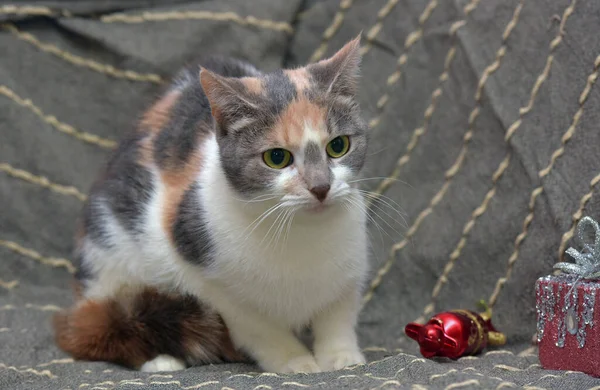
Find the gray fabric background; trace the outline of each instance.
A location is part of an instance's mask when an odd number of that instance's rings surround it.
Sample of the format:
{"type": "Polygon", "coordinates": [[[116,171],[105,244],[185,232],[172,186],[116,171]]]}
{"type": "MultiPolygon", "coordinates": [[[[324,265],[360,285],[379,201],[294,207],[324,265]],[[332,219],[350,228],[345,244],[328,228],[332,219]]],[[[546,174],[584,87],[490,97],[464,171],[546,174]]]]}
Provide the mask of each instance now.
{"type": "Polygon", "coordinates": [[[599,91],[593,84],[600,45],[595,33],[600,22],[600,4],[592,1],[558,0],[311,0],[189,0],[29,1],[0,2],[0,38],[0,299],[0,389],[137,389],[141,388],[190,389],[365,388],[448,389],[521,387],[585,389],[600,385],[600,380],[580,373],[541,370],[531,339],[535,330],[534,281],[552,271],[562,238],[582,213],[600,219],[597,187],[600,171],[599,91]],[[68,185],[85,194],[109,150],[80,132],[117,141],[159,89],[156,81],[203,52],[237,55],[267,69],[306,63],[320,46],[328,56],[362,30],[366,47],[360,98],[367,119],[374,119],[364,188],[376,191],[383,177],[394,176],[384,195],[403,206],[407,224],[375,205],[373,216],[384,232],[373,225],[373,277],[383,266],[384,274],[362,312],[359,332],[370,364],[350,370],[316,375],[279,376],[256,373],[257,368],[239,365],[198,367],[169,375],[148,375],[101,363],[73,362],[54,346],[49,321],[54,310],[71,303],[69,265],[74,223],[81,206],[80,195],[68,185]],[[508,335],[509,345],[477,357],[451,361],[421,359],[414,344],[403,337],[403,325],[421,316],[429,303],[435,302],[434,312],[462,307],[475,308],[476,301],[493,297],[496,326],[508,335]],[[166,15],[168,20],[129,22],[110,20],[114,13],[166,15]],[[549,172],[541,178],[537,173],[550,163],[552,154],[558,155],[549,172]],[[527,227],[515,255],[515,240],[526,222],[527,227]],[[402,247],[389,254],[396,242],[402,247]]]}

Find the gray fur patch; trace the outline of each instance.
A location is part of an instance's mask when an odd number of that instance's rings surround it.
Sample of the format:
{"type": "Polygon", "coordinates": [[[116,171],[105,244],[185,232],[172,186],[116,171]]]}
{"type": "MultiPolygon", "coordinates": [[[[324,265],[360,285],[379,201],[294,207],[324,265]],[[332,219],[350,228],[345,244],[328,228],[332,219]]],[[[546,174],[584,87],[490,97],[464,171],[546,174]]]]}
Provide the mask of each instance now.
{"type": "Polygon", "coordinates": [[[85,286],[88,281],[94,278],[89,262],[90,261],[86,262],[85,258],[79,249],[75,251],[74,258],[74,263],[76,267],[76,272],[74,276],[77,281],[81,283],[85,286]]]}
{"type": "Polygon", "coordinates": [[[107,208],[102,205],[103,200],[98,197],[91,197],[86,203],[83,209],[83,224],[85,231],[85,233],[93,242],[102,247],[111,248],[113,245],[109,229],[104,216],[107,208]]]}
{"type": "Polygon", "coordinates": [[[118,148],[108,165],[103,182],[90,194],[90,203],[99,198],[105,198],[109,207],[125,229],[132,233],[137,234],[143,232],[143,218],[145,209],[151,197],[154,186],[154,177],[150,171],[138,163],[141,151],[139,143],[146,135],[138,133],[132,133],[120,143],[118,148]]]}
{"type": "Polygon", "coordinates": [[[331,171],[329,166],[329,162],[323,149],[318,144],[311,142],[306,145],[304,155],[304,177],[308,189],[330,185],[331,185],[331,171]]]}
{"type": "Polygon", "coordinates": [[[265,87],[269,101],[269,111],[274,115],[278,115],[296,98],[297,94],[296,88],[287,75],[281,70],[267,75],[265,81],[265,87]]]}
{"type": "Polygon", "coordinates": [[[177,212],[177,216],[173,228],[173,234],[178,252],[188,261],[193,264],[205,266],[209,265],[212,260],[213,243],[207,230],[207,226],[203,216],[204,214],[200,206],[198,186],[194,185],[186,191],[177,212]]]}
{"type": "Polygon", "coordinates": [[[309,142],[306,146],[304,155],[305,165],[319,165],[319,163],[323,162],[324,158],[324,154],[321,149],[321,148],[318,144],[313,142],[309,142]]]}
{"type": "Polygon", "coordinates": [[[219,139],[221,164],[229,182],[239,193],[247,195],[262,192],[269,188],[278,173],[265,165],[260,154],[264,151],[260,148],[261,141],[264,137],[262,132],[248,132],[242,137],[226,137],[219,139]]]}
{"type": "Polygon", "coordinates": [[[339,164],[343,165],[349,168],[355,174],[359,172],[362,168],[364,164],[366,156],[368,140],[366,134],[356,134],[350,138],[350,149],[348,153],[344,156],[340,158],[339,164]]]}
{"type": "Polygon", "coordinates": [[[314,81],[323,91],[328,91],[333,95],[354,97],[356,93],[356,88],[360,61],[361,59],[358,41],[354,41],[349,43],[331,58],[308,66],[308,70],[311,74],[314,81]]]}
{"type": "Polygon", "coordinates": [[[367,151],[368,137],[368,127],[362,118],[357,103],[352,104],[349,100],[334,99],[330,102],[329,117],[327,118],[328,124],[328,130],[332,138],[343,135],[349,136],[350,140],[350,149],[346,155],[338,159],[338,163],[347,167],[354,173],[358,173],[363,167],[367,151]]]}
{"type": "Polygon", "coordinates": [[[212,131],[212,118],[208,101],[197,79],[194,84],[190,84],[181,92],[181,96],[173,107],[171,117],[154,141],[154,160],[161,169],[181,169],[187,162],[192,154],[198,147],[201,138],[212,131]]]}
{"type": "Polygon", "coordinates": [[[330,186],[332,177],[330,168],[327,162],[323,162],[322,164],[316,165],[310,165],[305,167],[305,171],[304,176],[308,189],[316,188],[317,187],[330,186]]]}

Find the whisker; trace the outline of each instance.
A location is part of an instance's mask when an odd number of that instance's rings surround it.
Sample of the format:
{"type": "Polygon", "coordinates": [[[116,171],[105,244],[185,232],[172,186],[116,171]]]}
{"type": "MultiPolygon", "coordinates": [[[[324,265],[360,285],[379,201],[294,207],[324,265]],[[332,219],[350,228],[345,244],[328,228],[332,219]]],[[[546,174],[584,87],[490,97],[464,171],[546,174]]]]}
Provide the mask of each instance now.
{"type": "MultiPolygon", "coordinates": [[[[386,197],[381,198],[377,197],[373,194],[366,191],[359,190],[361,194],[371,200],[372,200],[371,205],[372,207],[376,207],[376,202],[379,202],[386,206],[396,213],[403,222],[403,227],[407,228],[408,226],[405,216],[406,216],[406,212],[401,211],[401,206],[396,203],[393,199],[386,197]],[[396,209],[393,205],[389,203],[386,199],[395,204],[400,210],[396,209]]],[[[390,215],[386,213],[390,219],[395,219],[390,215]]],[[[382,208],[379,205],[378,209],[384,212],[382,208]]]]}
{"type": "MultiPolygon", "coordinates": [[[[403,235],[395,229],[387,220],[375,212],[374,215],[377,215],[380,219],[382,221],[399,236],[403,235]]],[[[376,208],[376,209],[384,214],[389,218],[393,220],[396,220],[380,206],[376,204],[371,205],[376,208]]]]}
{"type": "MultiPolygon", "coordinates": [[[[350,198],[345,198],[345,201],[354,207],[358,207],[365,215],[377,228],[379,232],[382,247],[384,246],[384,242],[382,232],[387,234],[388,236],[390,235],[381,228],[381,227],[365,209],[356,203],[354,199],[350,198]]],[[[350,206],[346,205],[348,210],[351,211],[350,206]]]]}
{"type": "MultiPolygon", "coordinates": [[[[274,241],[274,248],[278,248],[278,243],[282,243],[279,240],[282,231],[286,221],[290,213],[290,209],[286,209],[283,213],[283,217],[279,223],[276,229],[275,233],[273,237],[274,241]]],[[[281,246],[282,251],[284,250],[283,246],[281,246]]]]}
{"type": "MultiPolygon", "coordinates": [[[[376,213],[373,214],[376,216],[392,230],[399,236],[403,235],[395,229],[387,220],[380,215],[376,213]]],[[[385,211],[381,206],[376,205],[375,208],[393,220],[392,216],[385,211]]],[[[366,210],[367,215],[371,216],[373,221],[374,220],[373,215],[372,215],[366,210]]],[[[389,235],[388,233],[388,237],[393,238],[389,235]]]]}
{"type": "Polygon", "coordinates": [[[365,192],[365,193],[369,193],[373,196],[375,196],[379,199],[381,198],[386,199],[391,202],[396,206],[397,206],[400,211],[402,211],[403,215],[407,215],[406,211],[404,210],[400,204],[399,204],[393,199],[385,195],[376,193],[374,192],[361,190],[365,192]]]}
{"type": "Polygon", "coordinates": [[[290,230],[292,229],[292,225],[294,222],[294,218],[298,209],[294,207],[290,209],[290,214],[287,221],[283,234],[282,248],[284,249],[287,248],[287,244],[290,237],[290,230]]]}
{"type": "Polygon", "coordinates": [[[373,216],[369,214],[367,209],[360,203],[359,203],[357,199],[352,197],[349,197],[345,199],[356,208],[360,210],[364,215],[387,235],[391,238],[387,232],[383,229],[381,229],[381,227],[373,217],[373,216]]]}
{"type": "MultiPolygon", "coordinates": [[[[277,222],[286,210],[280,210],[275,219],[271,224],[271,225],[268,230],[265,234],[263,238],[259,244],[260,247],[266,239],[270,236],[270,233],[277,222]]],[[[266,247],[270,246],[271,241],[270,240],[266,247]]]]}
{"type": "Polygon", "coordinates": [[[347,196],[352,194],[356,189],[350,188],[344,188],[339,190],[335,192],[335,194],[331,196],[330,200],[334,200],[347,197],[347,196]]]}
{"type": "Polygon", "coordinates": [[[276,250],[278,253],[283,254],[285,249],[280,240],[280,236],[289,214],[289,209],[288,209],[283,212],[283,216],[279,222],[277,226],[272,239],[271,240],[270,239],[269,246],[272,240],[273,242],[273,250],[276,250]]]}
{"type": "Polygon", "coordinates": [[[387,147],[381,148],[380,150],[367,154],[367,157],[370,157],[378,154],[389,149],[390,148],[389,146],[387,147]]]}
{"type": "Polygon", "coordinates": [[[407,215],[404,209],[393,199],[384,195],[382,195],[369,191],[357,189],[361,194],[365,196],[371,198],[369,199],[380,201],[401,214],[402,215],[407,215]],[[393,202],[393,205],[389,204],[393,202]]]}
{"type": "MultiPolygon", "coordinates": [[[[280,237],[282,232],[289,217],[296,209],[288,204],[285,205],[289,208],[282,211],[278,216],[271,227],[275,226],[276,228],[273,235],[266,246],[270,247],[272,242],[274,250],[279,246],[276,244],[280,243],[280,237]]],[[[283,253],[284,246],[281,246],[282,252],[283,253]]],[[[269,233],[267,231],[267,236],[269,233]]]]}
{"type": "Polygon", "coordinates": [[[409,183],[402,180],[388,177],[370,177],[368,178],[363,178],[347,181],[348,184],[366,181],[373,180],[390,180],[396,182],[398,182],[407,186],[412,189],[414,189],[414,187],[410,184],[409,183]]]}
{"type": "Polygon", "coordinates": [[[244,241],[248,239],[251,235],[266,218],[267,218],[274,212],[281,207],[283,207],[283,204],[276,204],[263,213],[242,232],[243,233],[253,225],[252,230],[245,236],[244,241]]]}
{"type": "Polygon", "coordinates": [[[268,193],[266,194],[262,194],[255,197],[249,200],[243,199],[238,198],[234,196],[230,196],[232,198],[243,203],[263,202],[268,200],[275,199],[281,196],[281,194],[273,193],[268,193]]]}
{"type": "Polygon", "coordinates": [[[245,203],[253,203],[264,202],[270,200],[276,199],[279,197],[277,196],[273,196],[271,197],[267,197],[259,199],[254,199],[246,201],[243,202],[245,203]]]}
{"type": "Polygon", "coordinates": [[[294,217],[295,217],[297,210],[297,208],[294,208],[292,213],[291,214],[290,220],[287,227],[284,238],[284,246],[287,246],[287,243],[289,239],[289,235],[292,227],[294,217]]]}
{"type": "Polygon", "coordinates": [[[275,208],[279,206],[278,204],[272,206],[261,214],[250,224],[246,228],[242,233],[243,233],[248,229],[252,227],[256,222],[268,213],[275,208]]]}

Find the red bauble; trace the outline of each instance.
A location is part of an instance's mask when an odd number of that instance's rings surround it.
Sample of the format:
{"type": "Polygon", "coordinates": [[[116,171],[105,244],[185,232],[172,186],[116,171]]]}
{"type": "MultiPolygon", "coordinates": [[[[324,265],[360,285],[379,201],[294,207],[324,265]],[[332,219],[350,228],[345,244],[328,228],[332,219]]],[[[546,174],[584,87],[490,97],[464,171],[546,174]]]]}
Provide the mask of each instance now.
{"type": "Polygon", "coordinates": [[[496,346],[505,344],[506,337],[495,329],[491,322],[491,313],[488,309],[485,313],[480,314],[467,310],[454,310],[440,313],[432,317],[426,324],[410,323],[405,328],[406,335],[419,342],[421,353],[424,357],[429,358],[437,356],[455,359],[468,355],[475,355],[490,345],[496,346]]]}

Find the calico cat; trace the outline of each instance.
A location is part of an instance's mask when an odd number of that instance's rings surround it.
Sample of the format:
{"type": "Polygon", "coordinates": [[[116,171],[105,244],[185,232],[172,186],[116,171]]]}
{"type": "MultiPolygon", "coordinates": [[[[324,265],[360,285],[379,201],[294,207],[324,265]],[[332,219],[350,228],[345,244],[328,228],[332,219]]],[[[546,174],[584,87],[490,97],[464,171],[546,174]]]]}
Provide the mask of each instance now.
{"type": "Polygon", "coordinates": [[[213,60],[183,70],[165,92],[140,119],[138,128],[123,140],[103,173],[93,187],[81,219],[75,254],[78,261],[76,304],[55,316],[56,341],[62,349],[78,359],[110,361],[144,371],[183,370],[187,365],[244,360],[247,356],[270,372],[315,372],[333,370],[365,362],[355,332],[361,292],[368,272],[366,218],[364,198],[351,184],[364,163],[367,146],[367,126],[361,118],[356,98],[360,58],[360,38],[355,38],[329,59],[300,68],[263,73],[250,64],[235,60],[213,60]],[[312,353],[297,337],[296,333],[310,325],[315,340],[312,353]]]}

